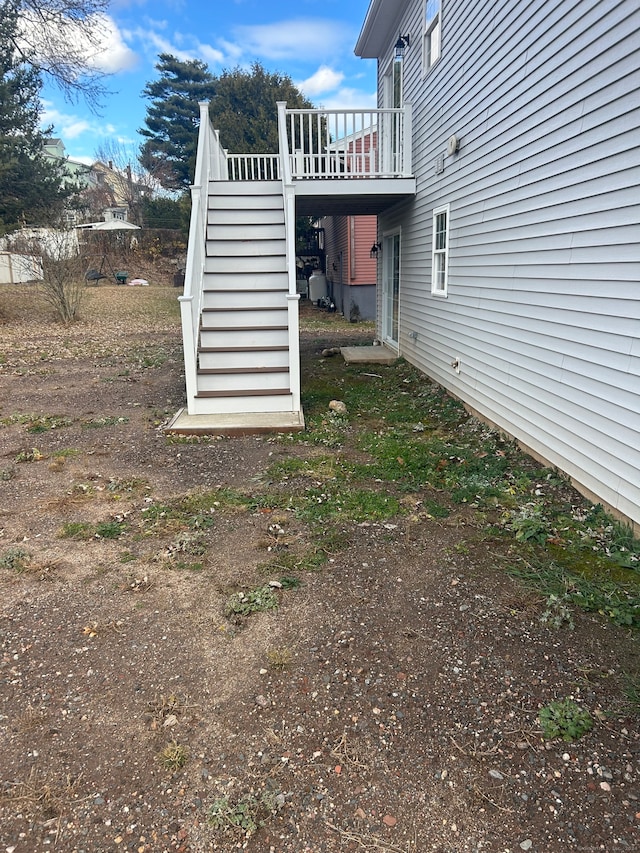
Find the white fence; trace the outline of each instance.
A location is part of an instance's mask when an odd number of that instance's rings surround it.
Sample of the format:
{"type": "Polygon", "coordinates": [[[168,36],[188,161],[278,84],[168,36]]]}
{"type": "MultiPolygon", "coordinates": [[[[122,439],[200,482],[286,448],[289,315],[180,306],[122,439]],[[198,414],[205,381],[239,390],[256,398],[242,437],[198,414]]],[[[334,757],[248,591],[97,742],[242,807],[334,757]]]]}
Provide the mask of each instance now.
{"type": "Polygon", "coordinates": [[[0,252],[0,284],[11,284],[22,283],[39,280],[42,280],[43,276],[42,258],[37,256],[8,252],[0,252]]]}

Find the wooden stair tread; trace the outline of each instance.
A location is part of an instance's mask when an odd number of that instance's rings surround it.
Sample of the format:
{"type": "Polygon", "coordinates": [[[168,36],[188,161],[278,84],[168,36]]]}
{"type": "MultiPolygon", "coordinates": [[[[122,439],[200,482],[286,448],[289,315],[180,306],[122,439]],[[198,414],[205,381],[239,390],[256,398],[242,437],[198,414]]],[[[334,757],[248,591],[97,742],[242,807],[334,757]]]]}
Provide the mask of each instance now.
{"type": "Polygon", "coordinates": [[[207,294],[226,293],[245,293],[249,294],[260,293],[281,293],[279,292],[288,293],[288,286],[286,286],[255,289],[250,289],[244,290],[238,287],[234,288],[203,288],[203,293],[207,294]]]}
{"type": "Polygon", "coordinates": [[[289,349],[288,345],[274,345],[270,346],[255,346],[251,347],[247,346],[233,347],[224,346],[220,347],[200,346],[198,350],[201,353],[226,353],[249,352],[257,353],[258,352],[265,352],[286,351],[289,349]]]}
{"type": "Polygon", "coordinates": [[[245,331],[286,331],[288,327],[285,325],[275,325],[267,326],[263,325],[257,326],[205,326],[201,325],[201,331],[206,332],[231,332],[235,333],[245,331]]]}
{"type": "Polygon", "coordinates": [[[289,366],[268,366],[266,367],[260,367],[210,368],[199,368],[197,372],[202,375],[244,374],[277,373],[285,373],[289,371],[289,366]]]}
{"type": "Polygon", "coordinates": [[[235,312],[243,312],[282,311],[287,309],[286,304],[279,306],[257,306],[259,307],[251,306],[248,307],[244,306],[222,306],[214,308],[202,308],[202,314],[209,313],[217,313],[234,311],[235,312]]]}
{"type": "Polygon", "coordinates": [[[215,398],[238,397],[271,396],[282,396],[291,394],[290,388],[281,388],[279,389],[256,389],[234,390],[208,391],[199,391],[195,396],[199,398],[215,398]]]}

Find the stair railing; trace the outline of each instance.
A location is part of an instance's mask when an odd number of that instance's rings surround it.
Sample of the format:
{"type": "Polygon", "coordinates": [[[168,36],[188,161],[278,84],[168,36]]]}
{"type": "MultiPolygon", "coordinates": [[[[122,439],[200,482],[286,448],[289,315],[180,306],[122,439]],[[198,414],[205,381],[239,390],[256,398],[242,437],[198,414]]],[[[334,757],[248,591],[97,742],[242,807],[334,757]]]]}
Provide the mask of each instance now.
{"type": "Polygon", "coordinates": [[[300,296],[297,292],[296,257],[295,249],[296,241],[296,224],[295,189],[292,179],[290,155],[286,130],[286,102],[277,102],[280,169],[280,174],[282,178],[286,237],[286,262],[288,277],[287,307],[288,311],[289,362],[290,387],[292,394],[293,411],[301,411],[300,346],[299,339],[299,306],[300,296]]]}
{"type": "Polygon", "coordinates": [[[227,154],[220,144],[218,133],[211,125],[208,112],[208,103],[202,101],[199,105],[200,111],[200,121],[194,182],[190,189],[192,202],[184,288],[183,295],[179,297],[185,366],[185,377],[188,414],[194,414],[194,403],[197,392],[197,347],[203,295],[203,284],[206,254],[206,239],[209,181],[214,180],[227,180],[227,154]]]}

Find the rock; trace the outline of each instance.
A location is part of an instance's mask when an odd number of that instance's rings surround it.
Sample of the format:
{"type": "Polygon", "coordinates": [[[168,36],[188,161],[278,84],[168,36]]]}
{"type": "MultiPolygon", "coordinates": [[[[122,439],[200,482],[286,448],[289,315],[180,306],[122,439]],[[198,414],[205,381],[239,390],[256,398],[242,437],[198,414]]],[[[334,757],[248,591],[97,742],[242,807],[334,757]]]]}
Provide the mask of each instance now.
{"type": "Polygon", "coordinates": [[[504,778],[503,774],[499,771],[495,769],[491,769],[490,771],[489,769],[489,776],[494,779],[499,780],[503,780],[504,778]]]}
{"type": "Polygon", "coordinates": [[[263,695],[259,694],[261,695],[257,695],[255,700],[257,705],[260,707],[268,707],[269,703],[267,699],[263,695]]]}
{"type": "Polygon", "coordinates": [[[342,401],[336,400],[331,400],[329,403],[329,409],[336,412],[338,414],[346,414],[347,410],[346,404],[342,401]]]}
{"type": "Polygon", "coordinates": [[[383,818],[383,822],[386,826],[391,827],[395,826],[397,823],[397,819],[391,815],[386,814],[383,818]]]}
{"type": "Polygon", "coordinates": [[[519,845],[522,850],[526,851],[530,850],[532,846],[532,842],[531,839],[527,839],[523,841],[519,845]]]}
{"type": "Polygon", "coordinates": [[[603,781],[599,783],[600,789],[606,792],[610,792],[611,791],[611,787],[609,783],[605,781],[603,781]]]}
{"type": "Polygon", "coordinates": [[[336,355],[340,354],[341,348],[339,347],[332,347],[323,349],[322,354],[322,358],[332,357],[336,355]]]}

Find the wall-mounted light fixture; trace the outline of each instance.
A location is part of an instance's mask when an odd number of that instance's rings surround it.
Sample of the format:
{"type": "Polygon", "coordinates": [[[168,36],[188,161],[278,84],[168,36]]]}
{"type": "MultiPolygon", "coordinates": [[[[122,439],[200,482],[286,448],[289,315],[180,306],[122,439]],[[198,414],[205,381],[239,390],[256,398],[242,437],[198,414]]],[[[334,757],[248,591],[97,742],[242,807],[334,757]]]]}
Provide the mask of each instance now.
{"type": "Polygon", "coordinates": [[[403,36],[400,35],[395,45],[395,58],[400,60],[403,59],[405,51],[410,45],[410,38],[409,34],[403,36]]]}
{"type": "Polygon", "coordinates": [[[375,242],[372,246],[370,250],[370,258],[377,258],[379,252],[381,252],[382,248],[382,244],[378,242],[375,242]]]}

